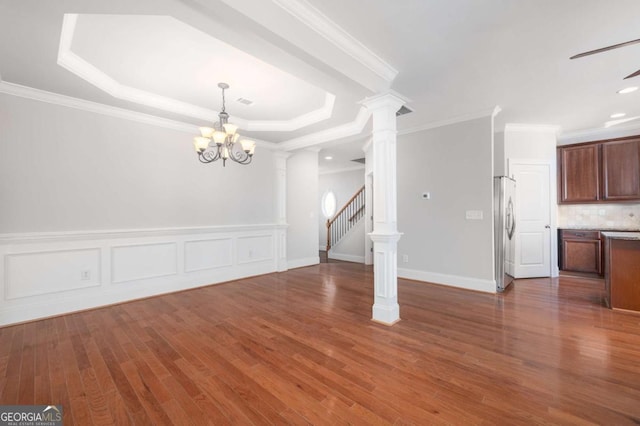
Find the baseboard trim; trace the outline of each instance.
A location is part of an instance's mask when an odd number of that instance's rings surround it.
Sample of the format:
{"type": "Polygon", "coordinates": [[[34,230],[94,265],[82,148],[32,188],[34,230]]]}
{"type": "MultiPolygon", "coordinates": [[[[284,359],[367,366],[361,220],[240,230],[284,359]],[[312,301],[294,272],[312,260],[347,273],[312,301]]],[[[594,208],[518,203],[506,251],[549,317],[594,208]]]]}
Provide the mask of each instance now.
{"type": "Polygon", "coordinates": [[[402,268],[398,268],[398,277],[437,284],[477,291],[489,293],[496,293],[496,282],[493,280],[489,280],[467,277],[445,274],[410,269],[402,268]]]}
{"type": "Polygon", "coordinates": [[[366,261],[365,260],[364,256],[360,256],[340,253],[336,253],[329,251],[328,256],[329,259],[339,260],[344,261],[358,263],[363,263],[366,261]]]}
{"type": "Polygon", "coordinates": [[[316,265],[320,263],[320,262],[319,256],[312,257],[313,257],[302,258],[300,259],[288,260],[287,265],[288,265],[288,269],[294,269],[299,268],[316,265]]]}

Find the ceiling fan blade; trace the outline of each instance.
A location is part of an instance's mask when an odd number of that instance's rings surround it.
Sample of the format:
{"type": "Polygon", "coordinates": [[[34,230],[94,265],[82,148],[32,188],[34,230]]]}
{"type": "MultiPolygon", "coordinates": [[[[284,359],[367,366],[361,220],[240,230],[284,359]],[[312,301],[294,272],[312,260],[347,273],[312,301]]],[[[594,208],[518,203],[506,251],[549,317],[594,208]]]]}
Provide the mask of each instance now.
{"type": "Polygon", "coordinates": [[[570,57],[570,59],[575,59],[595,54],[615,49],[635,44],[640,43],[640,39],[636,39],[631,41],[625,42],[598,49],[581,53],[570,57]]]}
{"type": "Polygon", "coordinates": [[[640,70],[639,70],[634,73],[624,78],[625,80],[628,79],[639,76],[640,74],[640,70]]]}

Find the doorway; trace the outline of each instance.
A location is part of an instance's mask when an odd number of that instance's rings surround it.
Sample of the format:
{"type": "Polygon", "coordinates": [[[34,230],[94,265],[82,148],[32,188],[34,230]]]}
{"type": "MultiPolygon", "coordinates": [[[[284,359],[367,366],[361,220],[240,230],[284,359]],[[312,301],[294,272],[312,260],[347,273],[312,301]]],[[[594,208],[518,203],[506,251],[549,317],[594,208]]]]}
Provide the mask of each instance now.
{"type": "Polygon", "coordinates": [[[551,210],[551,181],[552,167],[550,162],[526,160],[509,160],[508,166],[509,176],[516,180],[516,233],[515,244],[514,277],[519,278],[548,277],[552,276],[552,218],[556,219],[551,210]]]}

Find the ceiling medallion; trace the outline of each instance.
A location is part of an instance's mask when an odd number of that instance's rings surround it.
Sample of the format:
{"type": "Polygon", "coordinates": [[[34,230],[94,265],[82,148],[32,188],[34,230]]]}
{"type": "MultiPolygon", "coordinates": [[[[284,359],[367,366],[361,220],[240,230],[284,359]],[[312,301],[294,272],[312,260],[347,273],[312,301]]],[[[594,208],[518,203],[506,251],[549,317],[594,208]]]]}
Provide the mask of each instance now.
{"type": "Polygon", "coordinates": [[[194,137],[194,146],[200,162],[205,163],[210,163],[222,159],[224,167],[228,158],[240,164],[247,164],[251,163],[255,149],[255,142],[247,139],[239,140],[241,136],[237,132],[238,126],[228,122],[229,115],[225,112],[225,90],[229,88],[228,84],[222,82],[217,85],[222,91],[222,108],[218,115],[219,121],[213,124],[213,127],[200,127],[201,136],[194,137]]]}

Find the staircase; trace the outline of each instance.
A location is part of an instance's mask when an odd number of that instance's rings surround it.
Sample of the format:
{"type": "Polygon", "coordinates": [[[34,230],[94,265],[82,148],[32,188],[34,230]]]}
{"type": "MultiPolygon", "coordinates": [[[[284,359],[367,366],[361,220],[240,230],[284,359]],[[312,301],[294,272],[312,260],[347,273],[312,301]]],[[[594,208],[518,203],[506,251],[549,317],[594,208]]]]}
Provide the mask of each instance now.
{"type": "Polygon", "coordinates": [[[365,213],[365,188],[363,185],[351,198],[336,214],[332,219],[327,220],[326,226],[327,228],[327,237],[326,250],[327,252],[361,219],[365,213]]]}

